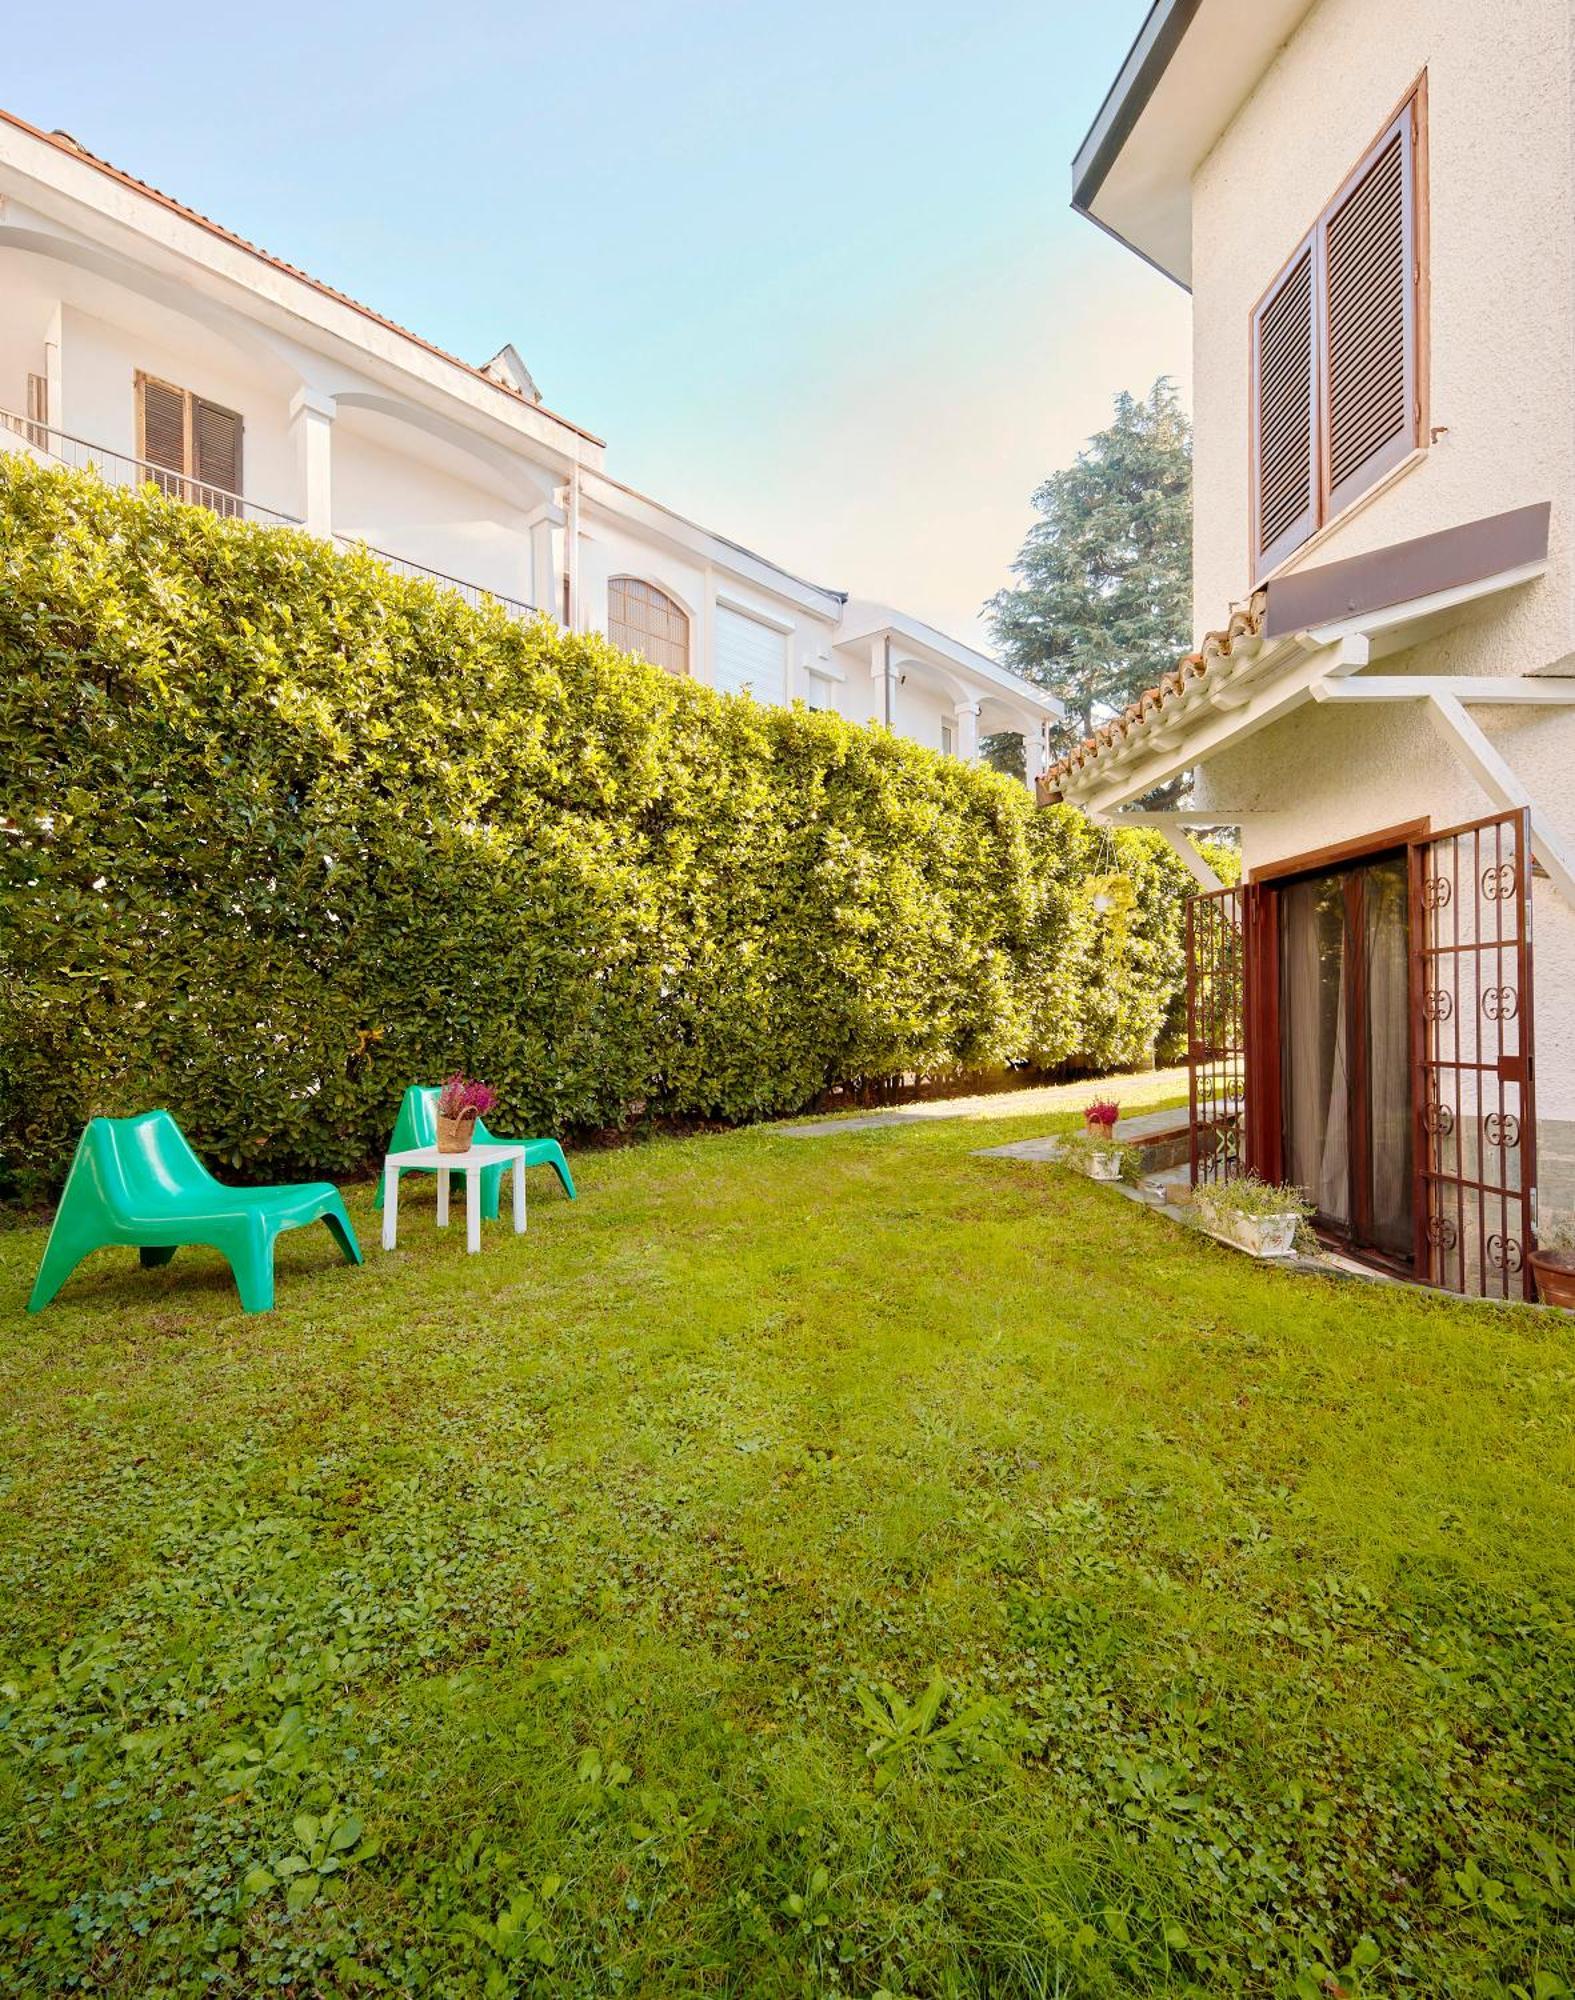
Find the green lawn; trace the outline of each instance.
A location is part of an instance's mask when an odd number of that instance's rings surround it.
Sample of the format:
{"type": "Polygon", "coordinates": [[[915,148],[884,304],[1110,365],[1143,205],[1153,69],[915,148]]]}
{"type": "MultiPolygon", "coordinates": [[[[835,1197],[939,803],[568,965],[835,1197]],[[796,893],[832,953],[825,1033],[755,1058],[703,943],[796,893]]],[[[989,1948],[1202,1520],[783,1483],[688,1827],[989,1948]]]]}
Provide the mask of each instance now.
{"type": "Polygon", "coordinates": [[[274,1315],[244,1318],[216,1258],[184,1251],[164,1272],[101,1253],[37,1321],[20,1312],[43,1236],[0,1233],[0,1991],[868,1995],[1563,1995],[1575,1980],[1573,1334],[1563,1319],[1266,1271],[1058,1170],[974,1159],[971,1149],[1044,1129],[1044,1118],[920,1124],[804,1142],[765,1129],[576,1157],[577,1207],[537,1175],[527,1239],[491,1227],[480,1259],[431,1227],[430,1191],[403,1200],[401,1250],[382,1255],[366,1188],[351,1200],[369,1263],[345,1269],[323,1231],[285,1239],[274,1315]]]}

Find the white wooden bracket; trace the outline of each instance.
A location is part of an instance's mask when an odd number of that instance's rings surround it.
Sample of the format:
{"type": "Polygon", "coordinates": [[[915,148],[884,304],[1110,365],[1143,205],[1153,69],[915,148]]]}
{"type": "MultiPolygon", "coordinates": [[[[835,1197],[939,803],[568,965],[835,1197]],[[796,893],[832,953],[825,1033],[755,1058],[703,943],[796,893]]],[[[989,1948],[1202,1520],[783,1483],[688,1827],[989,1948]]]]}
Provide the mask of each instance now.
{"type": "Polygon", "coordinates": [[[1159,828],[1167,843],[1187,867],[1194,878],[1205,892],[1217,891],[1224,886],[1217,874],[1194,845],[1182,827],[1166,824],[1159,828]]]}
{"type": "Polygon", "coordinates": [[[1560,839],[1498,749],[1465,710],[1457,695],[1435,691],[1428,696],[1431,716],[1442,733],[1491,798],[1504,809],[1528,808],[1533,858],[1541,864],[1565,904],[1575,910],[1575,866],[1560,839]]]}
{"type": "Polygon", "coordinates": [[[1502,810],[1527,809],[1533,854],[1566,905],[1575,910],[1575,858],[1502,753],[1466,711],[1465,702],[1508,705],[1565,706],[1575,703],[1575,677],[1535,676],[1418,676],[1323,678],[1312,688],[1314,699],[1322,703],[1389,701],[1424,701],[1437,731],[1489,796],[1502,810]]]}

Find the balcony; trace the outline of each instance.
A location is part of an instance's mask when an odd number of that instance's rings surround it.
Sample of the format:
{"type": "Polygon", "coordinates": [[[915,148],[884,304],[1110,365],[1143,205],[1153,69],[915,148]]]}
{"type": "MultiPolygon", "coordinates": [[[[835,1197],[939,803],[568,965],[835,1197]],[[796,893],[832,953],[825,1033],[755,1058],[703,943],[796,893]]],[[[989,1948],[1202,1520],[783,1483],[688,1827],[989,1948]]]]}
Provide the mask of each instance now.
{"type": "MultiPolygon", "coordinates": [[[[247,520],[261,525],[305,530],[300,520],[234,493],[156,464],[68,434],[54,427],[0,408],[0,449],[18,450],[38,461],[93,473],[110,486],[136,489],[151,484],[172,498],[203,507],[224,518],[247,520]]],[[[476,608],[489,599],[515,620],[528,621],[539,615],[533,606],[396,555],[351,536],[335,533],[332,539],[341,549],[364,552],[396,573],[452,591],[476,608]]]]}
{"type": "Polygon", "coordinates": [[[17,449],[16,441],[35,459],[93,473],[113,487],[138,488],[151,483],[170,496],[205,507],[222,516],[256,521],[268,525],[298,527],[302,524],[293,517],[262,506],[241,496],[161,466],[70,435],[52,426],[0,409],[0,448],[17,449]]]}
{"type": "Polygon", "coordinates": [[[369,544],[358,538],[335,533],[333,540],[337,546],[348,551],[366,553],[397,574],[437,585],[455,592],[476,609],[489,600],[517,620],[527,622],[539,615],[536,607],[429,567],[412,562],[369,544]]]}

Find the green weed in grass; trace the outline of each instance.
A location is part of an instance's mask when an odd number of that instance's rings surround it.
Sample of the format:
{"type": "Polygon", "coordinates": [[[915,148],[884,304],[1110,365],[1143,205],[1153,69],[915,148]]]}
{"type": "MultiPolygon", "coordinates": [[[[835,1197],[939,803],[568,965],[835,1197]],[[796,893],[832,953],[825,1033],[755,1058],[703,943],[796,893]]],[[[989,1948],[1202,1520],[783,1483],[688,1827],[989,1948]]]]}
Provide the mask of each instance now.
{"type": "Polygon", "coordinates": [[[1563,1996],[1575,1979],[1571,1415],[1575,1362],[1566,1321],[1270,1272],[1055,1169],[972,1157],[1043,1122],[920,1123],[808,1143],[763,1130],[576,1159],[577,1207],[538,1187],[525,1240],[493,1227],[478,1260],[413,1197],[396,1252],[352,1272],[309,1236],[284,1240],[277,1312],[246,1319],[216,1259],[184,1253],[161,1272],[106,1253],[37,1321],[20,1313],[42,1236],[1,1235],[0,1988],[8,1992],[1070,1995],[1563,1996]]]}

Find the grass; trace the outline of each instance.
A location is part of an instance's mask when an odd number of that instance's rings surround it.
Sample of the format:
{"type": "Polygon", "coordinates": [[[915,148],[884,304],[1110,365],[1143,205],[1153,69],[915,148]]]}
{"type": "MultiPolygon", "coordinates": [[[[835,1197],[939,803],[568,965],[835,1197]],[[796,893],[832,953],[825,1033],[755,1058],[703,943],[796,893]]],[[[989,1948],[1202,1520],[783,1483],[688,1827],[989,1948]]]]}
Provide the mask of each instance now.
{"type": "Polygon", "coordinates": [[[1562,1319],[1267,1271],[1057,1169],[972,1157],[1047,1121],[982,1117],[796,1141],[765,1129],[576,1158],[577,1207],[536,1177],[527,1239],[491,1227],[480,1259],[431,1229],[430,1194],[403,1197],[400,1251],[380,1254],[367,1189],[351,1202],[369,1264],[345,1270],[321,1231],[284,1240],[276,1313],[244,1318],[216,1259],[193,1251],[159,1272],[101,1253],[37,1321],[21,1314],[42,1234],[0,1234],[0,1991],[868,1995],[1564,1995],[1575,1976],[1570,1820],[1575,1712],[1570,1326],[1562,1319]]]}

